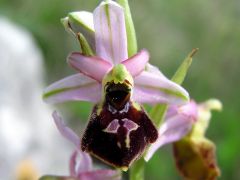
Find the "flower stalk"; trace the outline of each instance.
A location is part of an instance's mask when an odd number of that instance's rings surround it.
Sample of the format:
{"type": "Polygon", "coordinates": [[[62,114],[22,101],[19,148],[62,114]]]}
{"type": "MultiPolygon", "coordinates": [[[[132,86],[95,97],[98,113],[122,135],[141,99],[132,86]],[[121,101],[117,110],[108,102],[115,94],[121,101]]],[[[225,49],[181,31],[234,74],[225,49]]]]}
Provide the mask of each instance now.
{"type": "Polygon", "coordinates": [[[128,55],[129,57],[137,53],[137,39],[134,24],[133,22],[131,13],[129,5],[128,0],[117,0],[118,3],[124,8],[125,18],[126,29],[127,37],[128,51],[128,55]]]}
{"type": "Polygon", "coordinates": [[[144,180],[144,176],[145,172],[144,174],[145,168],[145,162],[143,158],[140,159],[133,164],[130,169],[130,180],[144,180]]]}

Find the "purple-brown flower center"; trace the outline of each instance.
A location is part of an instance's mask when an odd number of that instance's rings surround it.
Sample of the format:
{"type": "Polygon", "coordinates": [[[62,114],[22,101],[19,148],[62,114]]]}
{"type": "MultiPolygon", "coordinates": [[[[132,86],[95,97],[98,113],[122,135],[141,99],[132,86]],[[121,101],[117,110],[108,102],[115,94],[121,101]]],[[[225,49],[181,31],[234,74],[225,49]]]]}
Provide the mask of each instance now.
{"type": "Polygon", "coordinates": [[[131,89],[126,84],[122,84],[120,83],[116,84],[113,82],[109,82],[111,83],[107,83],[106,91],[106,95],[105,99],[106,103],[111,105],[112,106],[117,110],[120,110],[124,108],[127,103],[128,101],[129,103],[131,93],[131,89]]]}

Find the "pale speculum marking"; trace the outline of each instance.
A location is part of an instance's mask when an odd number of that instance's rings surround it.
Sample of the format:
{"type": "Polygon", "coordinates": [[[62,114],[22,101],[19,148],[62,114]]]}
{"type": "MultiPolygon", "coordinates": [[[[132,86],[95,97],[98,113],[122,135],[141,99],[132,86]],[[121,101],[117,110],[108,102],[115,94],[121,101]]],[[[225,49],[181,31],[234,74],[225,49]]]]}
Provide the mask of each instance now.
{"type": "Polygon", "coordinates": [[[108,105],[108,111],[112,113],[112,114],[116,114],[117,112],[117,110],[110,105],[108,105]]]}
{"type": "Polygon", "coordinates": [[[122,119],[123,123],[124,121],[123,128],[124,126],[127,130],[126,139],[125,138],[126,147],[129,148],[130,148],[130,135],[131,131],[134,131],[138,129],[139,125],[132,121],[126,118],[122,119]]]}
{"type": "MultiPolygon", "coordinates": [[[[119,122],[120,120],[116,119],[115,119],[109,123],[109,125],[102,131],[109,133],[116,134],[118,133],[118,129],[122,126],[123,126],[127,131],[125,140],[126,148],[130,148],[130,133],[133,131],[137,130],[139,126],[139,125],[132,121],[126,118],[122,119],[121,120],[124,123],[121,125],[119,122]]],[[[120,144],[118,141],[117,144],[120,144]]],[[[122,146],[117,145],[120,147],[122,146]]]]}
{"type": "Polygon", "coordinates": [[[119,112],[120,114],[125,113],[127,113],[129,109],[129,105],[130,107],[129,103],[129,101],[120,112],[119,110],[119,112]]]}
{"type": "Polygon", "coordinates": [[[103,130],[104,132],[116,134],[120,126],[119,121],[118,123],[118,119],[113,119],[115,120],[111,121],[112,122],[108,124],[110,125],[106,126],[108,127],[103,130]]]}
{"type": "Polygon", "coordinates": [[[117,110],[109,104],[108,107],[108,111],[112,113],[112,114],[116,114],[118,112],[121,114],[123,113],[127,113],[129,109],[129,105],[130,107],[129,103],[127,103],[122,110],[118,111],[117,110]]]}

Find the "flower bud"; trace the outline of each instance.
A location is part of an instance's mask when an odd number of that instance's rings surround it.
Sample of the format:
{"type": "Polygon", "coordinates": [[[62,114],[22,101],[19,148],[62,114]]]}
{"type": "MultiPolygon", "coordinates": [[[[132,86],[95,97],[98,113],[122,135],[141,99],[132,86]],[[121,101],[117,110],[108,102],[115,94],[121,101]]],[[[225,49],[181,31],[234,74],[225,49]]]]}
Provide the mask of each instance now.
{"type": "Polygon", "coordinates": [[[202,179],[207,180],[213,180],[220,176],[220,170],[217,165],[216,158],[216,148],[214,143],[206,138],[205,135],[211,116],[211,110],[221,110],[221,102],[217,100],[210,100],[206,102],[198,105],[198,120],[194,125],[191,132],[181,140],[173,144],[173,150],[176,164],[179,171],[182,175],[184,177],[187,179],[202,180],[202,179]]]}
{"type": "Polygon", "coordinates": [[[68,32],[71,34],[75,37],[76,37],[80,44],[81,49],[85,55],[92,55],[92,50],[95,50],[95,38],[94,36],[95,32],[93,22],[93,17],[92,13],[85,11],[81,11],[77,12],[73,12],[69,13],[67,17],[61,19],[61,21],[67,32],[68,32]],[[87,48],[87,53],[86,51],[87,48]]]}

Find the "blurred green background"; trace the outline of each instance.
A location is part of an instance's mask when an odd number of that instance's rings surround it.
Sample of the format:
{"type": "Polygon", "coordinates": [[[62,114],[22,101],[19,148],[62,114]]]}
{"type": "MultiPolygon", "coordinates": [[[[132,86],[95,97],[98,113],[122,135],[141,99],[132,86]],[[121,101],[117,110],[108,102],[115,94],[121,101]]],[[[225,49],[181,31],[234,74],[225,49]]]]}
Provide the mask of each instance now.
{"type": "MultiPolygon", "coordinates": [[[[192,98],[199,102],[203,101],[213,97],[220,99],[224,106],[223,112],[219,113],[214,112],[210,127],[207,134],[210,139],[214,140],[217,146],[218,163],[222,171],[222,175],[220,179],[227,180],[240,180],[240,119],[240,99],[239,95],[240,89],[240,82],[239,78],[240,70],[240,0],[215,0],[211,1],[201,0],[173,0],[169,1],[157,0],[130,0],[131,9],[136,29],[139,46],[139,49],[144,48],[148,49],[151,54],[151,63],[158,66],[165,75],[171,77],[180,63],[192,48],[198,47],[200,50],[196,55],[188,75],[183,85],[190,93],[192,98]]],[[[84,10],[92,11],[98,4],[98,0],[43,0],[39,1],[33,0],[0,0],[0,15],[6,16],[13,21],[29,30],[34,36],[44,55],[46,70],[45,76],[46,84],[50,83],[74,72],[74,71],[67,66],[65,60],[68,53],[78,49],[78,44],[70,35],[66,33],[60,22],[60,18],[64,17],[69,11],[84,10]]],[[[163,148],[156,153],[151,161],[147,164],[146,177],[147,180],[168,180],[181,179],[178,175],[172,157],[171,146],[163,148]]],[[[61,104],[59,107],[68,114],[73,124],[80,124],[75,119],[81,119],[83,123],[87,121],[88,115],[92,105],[88,103],[76,103],[61,104]]]]}

